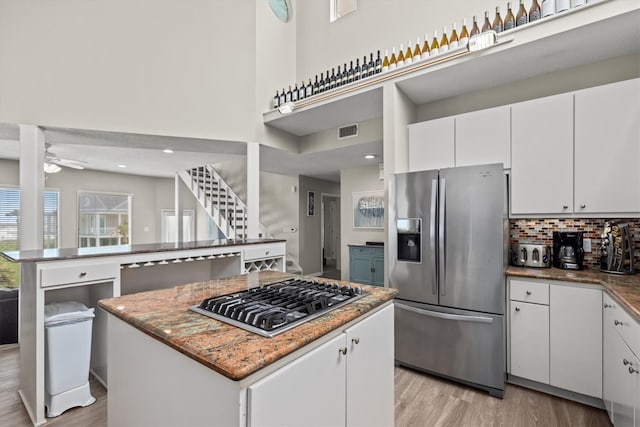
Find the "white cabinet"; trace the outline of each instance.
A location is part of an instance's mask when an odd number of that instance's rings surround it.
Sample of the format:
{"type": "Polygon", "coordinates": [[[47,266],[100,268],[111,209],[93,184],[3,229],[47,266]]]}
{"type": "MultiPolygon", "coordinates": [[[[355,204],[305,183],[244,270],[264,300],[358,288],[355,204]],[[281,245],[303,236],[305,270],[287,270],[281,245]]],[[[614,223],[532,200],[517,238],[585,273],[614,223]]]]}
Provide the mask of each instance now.
{"type": "Polygon", "coordinates": [[[455,166],[454,133],[454,117],[447,117],[439,119],[427,121],[409,125],[409,171],[415,171],[437,169],[451,167],[455,166]]]}
{"type": "Polygon", "coordinates": [[[550,355],[550,368],[549,383],[553,386],[598,398],[602,398],[602,290],[598,288],[589,288],[577,287],[566,284],[555,284],[551,283],[549,291],[550,305],[550,341],[549,345],[550,355]]]}
{"type": "Polygon", "coordinates": [[[335,338],[249,387],[249,426],[277,425],[282,426],[371,426],[393,426],[394,422],[393,306],[389,306],[359,323],[335,338]]]}
{"type": "Polygon", "coordinates": [[[503,163],[505,169],[511,168],[511,132],[510,105],[467,113],[455,117],[455,166],[462,166],[477,165],[495,163],[503,163]]]}
{"type": "Polygon", "coordinates": [[[512,154],[511,171],[511,214],[565,214],[573,212],[573,94],[563,94],[515,104],[511,106],[512,132],[511,149],[512,154]]]}
{"type": "Polygon", "coordinates": [[[545,305],[512,301],[510,301],[510,359],[510,374],[542,383],[549,383],[549,307],[545,305]]]}
{"type": "Polygon", "coordinates": [[[640,213],[640,193],[636,187],[640,180],[640,169],[637,165],[640,161],[640,78],[582,90],[575,93],[575,213],[640,213]]]}

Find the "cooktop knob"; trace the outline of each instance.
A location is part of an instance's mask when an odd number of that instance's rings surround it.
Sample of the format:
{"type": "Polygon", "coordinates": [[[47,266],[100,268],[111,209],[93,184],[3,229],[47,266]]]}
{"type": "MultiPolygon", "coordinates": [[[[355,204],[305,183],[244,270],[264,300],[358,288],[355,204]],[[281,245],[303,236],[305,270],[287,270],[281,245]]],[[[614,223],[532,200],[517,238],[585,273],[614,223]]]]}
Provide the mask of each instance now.
{"type": "Polygon", "coordinates": [[[355,286],[354,289],[355,294],[359,295],[362,294],[362,290],[361,287],[357,286],[355,286]]]}

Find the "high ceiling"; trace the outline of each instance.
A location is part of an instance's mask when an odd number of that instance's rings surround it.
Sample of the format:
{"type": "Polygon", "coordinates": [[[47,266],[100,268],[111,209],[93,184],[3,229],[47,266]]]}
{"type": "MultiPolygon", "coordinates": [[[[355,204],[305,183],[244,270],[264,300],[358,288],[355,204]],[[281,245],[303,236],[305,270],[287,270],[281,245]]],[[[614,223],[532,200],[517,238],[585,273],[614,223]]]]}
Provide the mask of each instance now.
{"type": "MultiPolygon", "coordinates": [[[[120,133],[56,128],[48,128],[44,128],[46,144],[50,144],[49,151],[58,158],[80,162],[86,169],[158,177],[172,177],[178,171],[205,164],[213,164],[231,160],[245,159],[246,153],[246,145],[239,142],[120,133]],[[164,153],[169,148],[173,153],[164,153]]],[[[285,175],[303,175],[338,182],[341,169],[382,163],[382,141],[376,141],[344,146],[340,148],[301,154],[288,152],[265,146],[261,147],[260,170],[285,175]],[[364,154],[373,154],[377,157],[373,159],[365,159],[364,154]]],[[[19,159],[19,129],[18,125],[0,124],[0,159],[19,159]]]]}

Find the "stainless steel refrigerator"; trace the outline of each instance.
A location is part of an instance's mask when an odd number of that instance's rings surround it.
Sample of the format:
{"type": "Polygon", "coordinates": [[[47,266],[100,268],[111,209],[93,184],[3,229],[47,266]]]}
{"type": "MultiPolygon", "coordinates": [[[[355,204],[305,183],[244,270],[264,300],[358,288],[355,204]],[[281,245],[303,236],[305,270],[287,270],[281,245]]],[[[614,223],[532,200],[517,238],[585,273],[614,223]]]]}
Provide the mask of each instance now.
{"type": "Polygon", "coordinates": [[[395,303],[395,357],[398,364],[433,373],[488,390],[494,396],[503,397],[505,378],[505,286],[504,269],[507,263],[508,235],[506,178],[501,164],[488,165],[415,172],[391,175],[389,186],[389,216],[390,220],[389,251],[390,264],[389,284],[400,291],[395,303]]]}

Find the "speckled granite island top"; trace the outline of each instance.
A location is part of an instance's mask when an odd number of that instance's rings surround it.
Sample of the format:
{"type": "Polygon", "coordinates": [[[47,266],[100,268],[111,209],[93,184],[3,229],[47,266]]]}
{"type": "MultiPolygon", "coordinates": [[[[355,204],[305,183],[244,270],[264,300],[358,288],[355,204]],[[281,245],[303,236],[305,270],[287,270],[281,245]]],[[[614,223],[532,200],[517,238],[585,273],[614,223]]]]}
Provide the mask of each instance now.
{"type": "Polygon", "coordinates": [[[112,246],[84,248],[69,248],[14,251],[0,252],[0,255],[9,261],[14,262],[35,262],[65,260],[84,258],[127,255],[162,252],[207,248],[226,247],[257,244],[286,242],[286,240],[278,239],[220,239],[218,240],[185,242],[181,243],[156,243],[112,246]]]}
{"type": "Polygon", "coordinates": [[[137,293],[99,301],[100,307],[143,332],[230,379],[240,380],[312,342],[318,338],[361,316],[395,297],[398,292],[394,289],[362,285],[362,289],[370,294],[271,338],[267,338],[188,310],[189,306],[200,303],[205,298],[269,284],[293,276],[285,273],[275,272],[258,272],[249,274],[179,286],[168,289],[137,293]]]}
{"type": "Polygon", "coordinates": [[[509,266],[504,273],[508,276],[574,282],[602,285],[612,298],[627,308],[627,311],[635,317],[636,321],[640,321],[640,275],[620,275],[605,273],[595,270],[585,270],[581,271],[569,270],[565,270],[554,268],[529,268],[509,266]]]}

